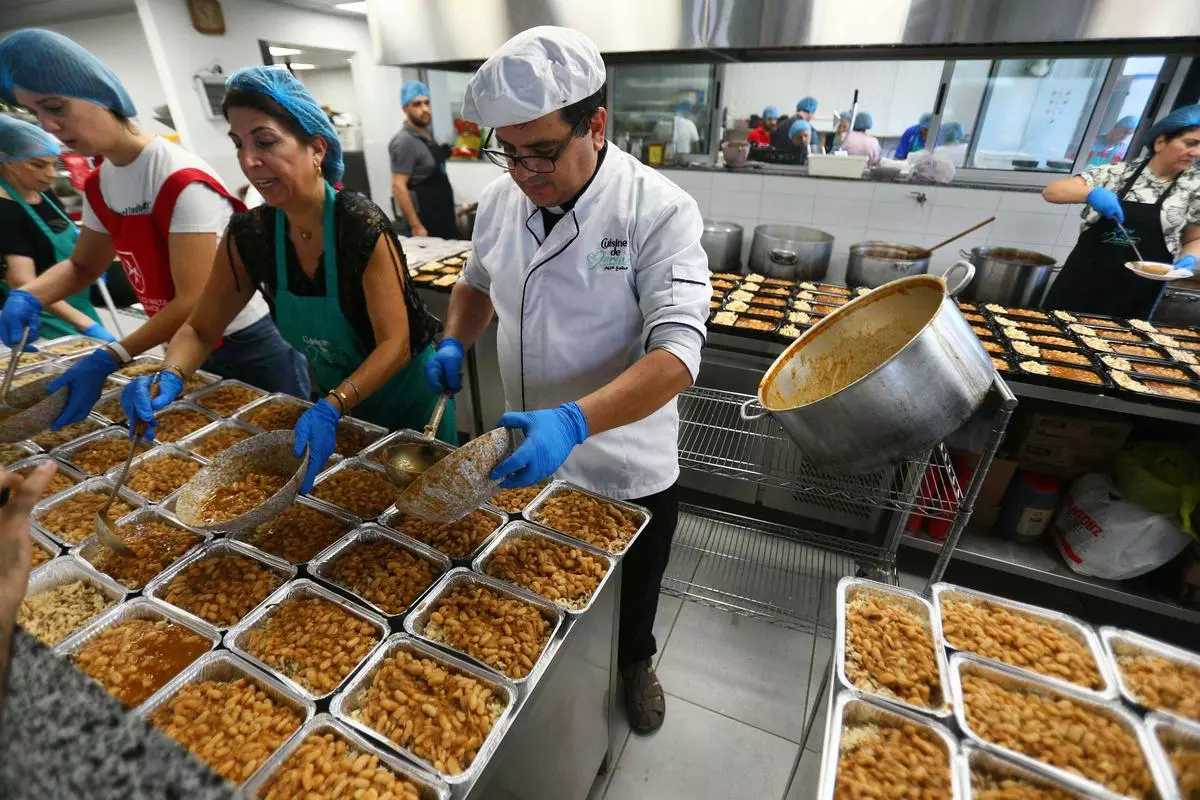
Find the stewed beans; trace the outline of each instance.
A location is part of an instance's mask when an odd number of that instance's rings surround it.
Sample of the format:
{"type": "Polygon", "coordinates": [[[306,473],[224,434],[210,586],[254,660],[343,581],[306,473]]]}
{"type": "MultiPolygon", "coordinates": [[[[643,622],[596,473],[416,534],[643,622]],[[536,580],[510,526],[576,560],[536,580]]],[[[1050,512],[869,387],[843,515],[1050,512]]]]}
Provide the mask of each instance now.
{"type": "MultiPolygon", "coordinates": [[[[123,463],[128,455],[131,445],[129,439],[121,438],[99,439],[88,443],[76,450],[68,459],[81,470],[90,475],[99,475],[114,467],[123,463]]],[[[143,440],[136,446],[139,453],[149,449],[150,445],[143,440]]]]}
{"type": "Polygon", "coordinates": [[[162,412],[156,415],[157,426],[154,434],[156,439],[163,442],[173,442],[209,424],[214,420],[197,411],[188,409],[180,409],[162,412]]]}
{"type": "Polygon", "coordinates": [[[372,470],[360,467],[347,467],[336,472],[321,481],[313,490],[313,496],[343,508],[364,519],[374,519],[393,502],[398,494],[396,487],[384,476],[372,470]]]}
{"type": "Polygon", "coordinates": [[[390,769],[376,755],[363,752],[333,732],[314,733],[308,735],[284,761],[258,794],[264,800],[291,800],[302,797],[306,800],[340,800],[351,797],[396,800],[420,800],[420,791],[416,784],[390,769]]]}
{"type": "Polygon", "coordinates": [[[350,531],[350,525],[329,514],[301,504],[295,504],[273,519],[261,525],[246,538],[247,543],[278,557],[294,563],[305,562],[350,531]]]}
{"type": "Polygon", "coordinates": [[[381,538],[372,540],[361,540],[348,545],[331,563],[326,573],[329,579],[357,594],[388,614],[401,614],[438,578],[439,570],[428,560],[416,556],[391,540],[381,538]]]}
{"type": "Polygon", "coordinates": [[[118,624],[107,627],[83,645],[72,658],[81,670],[99,682],[109,693],[129,706],[134,707],[142,703],[212,646],[211,641],[181,625],[164,619],[129,619],[118,624]]]}
{"type": "Polygon", "coordinates": [[[537,522],[560,532],[576,537],[610,553],[621,553],[626,549],[644,519],[639,513],[575,490],[565,489],[555,493],[539,506],[534,516],[537,522]]]}
{"type": "MultiPolygon", "coordinates": [[[[41,527],[67,542],[78,544],[94,533],[94,515],[108,502],[109,492],[81,492],[54,504],[37,519],[41,527]]],[[[113,521],[132,512],[133,508],[126,502],[118,498],[113,503],[108,512],[108,518],[113,521]]]]}
{"type": "Polygon", "coordinates": [[[247,414],[244,421],[252,425],[267,431],[274,430],[292,429],[306,408],[298,404],[280,401],[271,401],[255,408],[247,414]]]}
{"type": "Polygon", "coordinates": [[[492,497],[491,504],[508,513],[519,513],[536,497],[547,483],[544,481],[534,486],[502,490],[492,497]]]}
{"type": "Polygon", "coordinates": [[[127,483],[130,489],[153,502],[160,502],[177,489],[187,483],[200,469],[199,462],[180,456],[171,455],[152,458],[143,462],[131,470],[127,483]]]}
{"type": "Polygon", "coordinates": [[[497,517],[477,509],[456,522],[450,523],[435,522],[405,515],[398,515],[390,520],[389,527],[406,534],[453,558],[468,558],[501,523],[497,517]]]}
{"type": "Polygon", "coordinates": [[[192,562],[170,580],[160,597],[167,602],[188,611],[218,627],[232,627],[283,583],[282,577],[253,559],[240,555],[215,555],[192,562]]]}
{"type": "Polygon", "coordinates": [[[609,568],[602,558],[576,547],[571,547],[543,537],[515,538],[506,541],[494,550],[486,568],[487,573],[526,588],[568,610],[582,610],[588,603],[609,568]]]}
{"type": "Polygon", "coordinates": [[[214,431],[191,443],[191,449],[198,454],[206,458],[212,459],[231,447],[249,438],[251,433],[243,429],[235,427],[225,427],[214,431]]]}
{"type": "Polygon", "coordinates": [[[204,394],[194,401],[199,405],[209,409],[223,416],[230,416],[242,407],[264,395],[261,391],[233,384],[227,384],[204,394]]]}
{"type": "Polygon", "coordinates": [[[487,586],[475,584],[456,586],[437,600],[424,630],[425,636],[480,660],[513,679],[523,678],[530,673],[548,641],[553,625],[539,609],[524,601],[487,586]]]}
{"type": "MultiPolygon", "coordinates": [[[[61,469],[58,469],[52,477],[42,497],[51,496],[72,487],[76,484],[76,480],[70,475],[61,469]]],[[[36,470],[37,466],[30,466],[15,471],[25,479],[36,470]]]]}
{"type": "Polygon", "coordinates": [[[1147,707],[1168,711],[1200,722],[1200,670],[1194,666],[1169,660],[1153,653],[1139,652],[1118,655],[1117,665],[1129,689],[1139,702],[1147,707]]]}
{"type": "Polygon", "coordinates": [[[205,525],[228,521],[259,507],[280,490],[290,478],[276,474],[249,472],[241,479],[230,484],[218,486],[201,504],[200,515],[205,525]]]}
{"type": "Polygon", "coordinates": [[[843,730],[834,793],[835,800],[858,800],[911,797],[932,800],[952,797],[950,754],[943,743],[929,729],[911,722],[900,724],[866,724],[849,726],[843,730]]]}
{"type": "Polygon", "coordinates": [[[848,604],[846,625],[845,666],[847,677],[857,688],[903,700],[913,705],[929,708],[942,707],[944,702],[935,647],[930,631],[930,621],[909,608],[863,591],[848,604]]]}
{"type": "Polygon", "coordinates": [[[119,553],[106,547],[98,547],[89,560],[98,569],[132,590],[140,589],[153,578],[177,560],[190,548],[201,540],[200,536],[163,521],[153,520],[144,520],[124,524],[117,529],[118,535],[133,553],[127,554],[119,553]]]}

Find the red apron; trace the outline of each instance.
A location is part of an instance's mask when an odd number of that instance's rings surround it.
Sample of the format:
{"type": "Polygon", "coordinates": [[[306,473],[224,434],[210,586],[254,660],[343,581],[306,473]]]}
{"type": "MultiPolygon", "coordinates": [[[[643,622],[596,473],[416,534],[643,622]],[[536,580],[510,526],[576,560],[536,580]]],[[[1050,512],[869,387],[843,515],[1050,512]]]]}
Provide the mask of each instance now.
{"type": "Polygon", "coordinates": [[[94,171],[85,182],[84,191],[90,207],[107,230],[130,283],[147,314],[152,317],[175,297],[175,288],[170,269],[168,238],[171,219],[178,197],[183,190],[194,183],[204,184],[229,201],[235,212],[245,211],[245,205],[233,196],[212,176],[200,169],[186,168],[172,173],[163,184],[149,214],[121,215],[111,210],[104,201],[100,186],[100,170],[94,171]]]}

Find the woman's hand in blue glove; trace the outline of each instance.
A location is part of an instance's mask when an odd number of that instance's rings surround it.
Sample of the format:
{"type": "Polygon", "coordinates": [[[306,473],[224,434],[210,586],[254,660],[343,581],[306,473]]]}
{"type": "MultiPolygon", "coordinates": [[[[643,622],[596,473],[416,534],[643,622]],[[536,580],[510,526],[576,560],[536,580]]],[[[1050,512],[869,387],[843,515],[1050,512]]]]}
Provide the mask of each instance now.
{"type": "Polygon", "coordinates": [[[83,420],[98,400],[104,383],[108,376],[120,367],[118,360],[106,349],[102,348],[85,357],[48,385],[46,393],[51,394],[64,387],[68,388],[68,396],[66,406],[52,425],[52,430],[57,431],[67,425],[83,420]]]}
{"type": "Polygon", "coordinates": [[[1174,262],[1173,267],[1176,269],[1183,269],[1191,271],[1195,273],[1197,265],[1197,257],[1193,255],[1184,255],[1174,262]]]}
{"type": "Polygon", "coordinates": [[[336,430],[341,416],[334,406],[326,399],[322,399],[300,417],[294,429],[294,456],[301,457],[306,446],[309,450],[309,460],[306,473],[300,490],[300,494],[307,494],[311,491],[315,478],[324,468],[325,464],[336,448],[336,430]]]}
{"type": "Polygon", "coordinates": [[[1122,224],[1124,223],[1124,213],[1119,199],[1115,193],[1105,187],[1094,187],[1088,194],[1086,200],[1087,204],[1104,217],[1122,224]]]}
{"type": "Polygon", "coordinates": [[[79,331],[81,334],[89,337],[107,342],[114,342],[118,339],[100,323],[95,323],[79,331]]]}
{"type": "Polygon", "coordinates": [[[578,404],[571,402],[552,409],[545,409],[532,412],[510,412],[502,415],[498,423],[500,427],[521,429],[525,434],[525,440],[511,456],[496,466],[490,474],[491,479],[498,481],[503,489],[532,486],[553,474],[566,460],[575,446],[582,443],[589,435],[588,423],[578,404]]]}
{"type": "MultiPolygon", "coordinates": [[[[0,338],[8,347],[15,347],[20,343],[26,328],[29,328],[28,342],[33,342],[40,334],[42,304],[35,296],[23,290],[18,289],[10,292],[0,312],[0,338]]],[[[38,349],[30,344],[26,346],[26,352],[34,352],[38,349]]]]}
{"type": "Polygon", "coordinates": [[[121,395],[121,407],[128,419],[131,432],[138,422],[148,423],[145,438],[153,440],[157,423],[155,413],[177,399],[183,388],[183,382],[174,372],[162,371],[158,373],[157,394],[152,396],[151,388],[153,381],[152,376],[139,376],[126,386],[121,395]]]}

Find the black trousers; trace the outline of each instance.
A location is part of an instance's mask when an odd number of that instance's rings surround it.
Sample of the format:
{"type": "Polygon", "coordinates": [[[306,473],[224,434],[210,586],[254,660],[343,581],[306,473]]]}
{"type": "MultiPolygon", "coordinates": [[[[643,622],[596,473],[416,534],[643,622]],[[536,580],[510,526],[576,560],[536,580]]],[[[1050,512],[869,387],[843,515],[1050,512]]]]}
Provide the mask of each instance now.
{"type": "Polygon", "coordinates": [[[650,658],[658,651],[653,631],[662,579],[669,561],[671,546],[678,519],[678,502],[677,485],[673,485],[663,492],[631,501],[648,509],[652,516],[651,521],[622,560],[623,570],[618,645],[618,663],[622,668],[650,658]]]}

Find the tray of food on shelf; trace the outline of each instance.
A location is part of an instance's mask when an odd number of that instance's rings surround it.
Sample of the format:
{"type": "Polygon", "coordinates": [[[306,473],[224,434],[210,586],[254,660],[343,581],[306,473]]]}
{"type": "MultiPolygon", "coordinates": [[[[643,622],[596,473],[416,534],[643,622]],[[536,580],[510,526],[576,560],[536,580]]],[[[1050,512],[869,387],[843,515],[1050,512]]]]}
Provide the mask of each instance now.
{"type": "Polygon", "coordinates": [[[485,505],[472,511],[454,523],[441,523],[405,514],[398,509],[392,508],[379,518],[380,524],[416,540],[454,560],[456,565],[467,566],[507,521],[506,515],[485,505]]]}
{"type": "Polygon", "coordinates": [[[36,344],[40,351],[54,357],[62,357],[82,353],[87,353],[100,347],[106,342],[83,335],[70,335],[43,342],[36,344]]]}
{"type": "Polygon", "coordinates": [[[185,399],[222,417],[229,417],[244,407],[268,394],[265,390],[234,379],[226,379],[214,385],[209,386],[187,395],[185,399]]]}
{"type": "Polygon", "coordinates": [[[217,651],[203,655],[143,704],[138,713],[235,786],[245,783],[315,714],[315,703],[257,666],[227,651],[217,651]],[[215,719],[224,721],[219,725],[210,724],[215,719]]]}
{"type": "Polygon", "coordinates": [[[1132,327],[1124,320],[1116,317],[1055,310],[1051,313],[1054,318],[1065,324],[1080,324],[1094,328],[1125,329],[1132,327]]]}
{"type": "Polygon", "coordinates": [[[259,433],[257,429],[230,419],[220,419],[178,440],[176,444],[207,461],[211,461],[234,445],[253,437],[259,433]]]}
{"type": "Polygon", "coordinates": [[[809,324],[798,324],[790,322],[784,322],[776,335],[777,341],[785,344],[789,344],[800,336],[812,326],[809,324]]]}
{"type": "Polygon", "coordinates": [[[989,322],[988,318],[976,312],[964,312],[963,316],[970,324],[982,327],[986,327],[989,322]]]}
{"type": "Polygon", "coordinates": [[[1180,717],[1200,725],[1200,655],[1131,631],[1105,625],[1100,630],[1100,637],[1114,672],[1121,696],[1128,702],[1138,708],[1156,711],[1180,717]]]}
{"type": "Polygon", "coordinates": [[[825,294],[836,295],[849,298],[854,294],[853,290],[845,286],[823,282],[817,282],[814,287],[815,291],[825,294]]]}
{"type": "Polygon", "coordinates": [[[1143,320],[1128,320],[1129,326],[1146,333],[1158,333],[1178,339],[1200,339],[1200,328],[1175,326],[1143,320]]]}
{"type": "Polygon", "coordinates": [[[57,431],[49,429],[40,432],[30,437],[29,441],[46,451],[50,451],[90,434],[94,433],[106,427],[108,421],[94,415],[90,415],[81,421],[67,425],[57,431]]]}
{"type": "Polygon", "coordinates": [[[949,730],[941,724],[903,708],[883,704],[845,690],[833,698],[821,759],[821,775],[817,793],[819,800],[866,797],[885,798],[910,797],[961,798],[960,771],[956,766],[958,744],[949,730]]]}
{"type": "Polygon", "coordinates": [[[51,560],[30,573],[25,595],[18,607],[15,620],[17,625],[49,647],[55,647],[106,610],[119,604],[126,598],[127,590],[108,576],[99,573],[80,559],[68,555],[51,560]]]}
{"type": "Polygon", "coordinates": [[[336,798],[345,795],[366,797],[373,790],[376,797],[398,800],[450,800],[449,786],[433,774],[412,764],[362,735],[345,723],[327,714],[318,714],[308,721],[292,738],[273,754],[244,789],[245,797],[266,800],[289,800],[293,798],[336,798]]]}
{"type": "Polygon", "coordinates": [[[1007,328],[1015,328],[1029,332],[1046,333],[1056,335],[1063,335],[1065,329],[1051,321],[1042,321],[1020,318],[1008,317],[997,315],[992,318],[993,323],[999,326],[1007,328]]]}
{"type": "Polygon", "coordinates": [[[465,660],[402,633],[388,638],[330,705],[331,714],[356,729],[398,750],[419,765],[435,773],[452,786],[477,778],[499,745],[517,699],[517,691],[512,682],[465,660]],[[442,737],[443,719],[457,718],[464,737],[442,737]]]}
{"type": "Polygon", "coordinates": [[[194,551],[210,539],[206,533],[188,528],[158,507],[151,507],[138,510],[116,521],[114,526],[119,537],[132,552],[121,553],[107,547],[93,534],[72,550],[73,554],[87,562],[131,591],[141,590],[153,579],[174,563],[194,551]]]}
{"type": "Polygon", "coordinates": [[[1094,796],[1079,784],[1068,783],[1041,765],[1030,761],[1017,761],[999,752],[965,743],[960,745],[959,763],[964,796],[970,800],[1091,800],[1094,796]]]}
{"type": "Polygon", "coordinates": [[[1076,340],[1065,333],[1053,334],[1038,332],[1025,331],[1019,328],[1001,328],[1001,335],[1010,342],[1022,341],[1041,346],[1048,346],[1069,349],[1079,349],[1080,345],[1076,340]]]}
{"type": "Polygon", "coordinates": [[[625,553],[649,523],[651,515],[645,508],[623,501],[611,499],[559,480],[550,484],[523,512],[524,517],[529,521],[581,540],[607,553],[618,555],[625,553]]]}
{"type": "Polygon", "coordinates": [[[155,426],[153,430],[153,439],[162,443],[172,443],[220,419],[219,415],[207,409],[184,402],[170,404],[164,409],[155,413],[155,426]]]}
{"type": "Polygon", "coordinates": [[[1110,342],[1120,342],[1132,344],[1144,344],[1152,341],[1151,336],[1128,328],[1120,329],[1091,327],[1080,323],[1070,323],[1067,328],[1073,333],[1081,337],[1095,338],[1110,342]]]}
{"type": "Polygon", "coordinates": [[[521,520],[509,523],[472,562],[473,570],[519,586],[552,602],[569,615],[586,613],[612,573],[615,562],[611,555],[554,531],[521,520]]]}
{"type": "MultiPolygon", "coordinates": [[[[161,503],[185,484],[204,466],[203,461],[185,449],[168,444],[156,447],[145,453],[135,457],[130,466],[126,487],[149,503],[161,503]]],[[[124,464],[112,468],[106,477],[115,482],[119,477],[124,464]]]]}
{"type": "Polygon", "coordinates": [[[1200,406],[1200,383],[1192,380],[1180,381],[1142,377],[1136,377],[1126,372],[1118,370],[1110,370],[1111,379],[1124,393],[1139,400],[1149,401],[1159,405],[1166,405],[1193,411],[1200,406]]]}
{"type": "MultiPolygon", "coordinates": [[[[130,434],[126,428],[113,426],[100,430],[55,449],[52,453],[56,458],[67,462],[85,474],[92,476],[102,475],[115,467],[122,465],[128,456],[131,446],[130,434]]],[[[154,445],[144,439],[137,444],[138,453],[148,452],[154,445]]]]}
{"type": "Polygon", "coordinates": [[[324,503],[343,510],[363,520],[370,520],[378,517],[394,503],[400,491],[389,479],[385,470],[373,461],[357,457],[344,460],[335,466],[322,472],[314,483],[311,497],[324,503]]]}
{"type": "Polygon", "coordinates": [[[1095,368],[1072,366],[1052,361],[1032,359],[1022,357],[1017,360],[1017,374],[1021,375],[1021,380],[1076,391],[1100,393],[1113,388],[1113,384],[1106,374],[1095,368]]]}
{"type": "Polygon", "coordinates": [[[885,702],[899,705],[917,712],[947,718],[952,714],[947,679],[947,667],[938,620],[932,605],[917,593],[870,580],[847,577],[839,581],[837,589],[837,632],[835,642],[836,676],[842,685],[885,702]]]}
{"type": "Polygon", "coordinates": [[[1001,340],[995,338],[979,336],[979,340],[981,344],[988,353],[994,356],[1003,356],[1008,354],[1009,350],[1001,340]]]}
{"type": "Polygon", "coordinates": [[[1183,360],[1187,363],[1194,363],[1200,351],[1200,340],[1174,337],[1163,334],[1147,334],[1150,340],[1155,344],[1165,347],[1174,354],[1176,352],[1185,354],[1187,358],[1177,355],[1173,356],[1178,360],[1183,360]]]}
{"type": "Polygon", "coordinates": [[[311,580],[302,579],[286,583],[228,633],[224,640],[227,648],[257,665],[301,694],[317,701],[330,697],[366,659],[372,650],[389,635],[388,624],[384,617],[361,607],[311,580]]]}
{"type": "Polygon", "coordinates": [[[1187,382],[1197,380],[1200,376],[1191,367],[1157,360],[1136,358],[1116,355],[1102,355],[1099,360],[1111,371],[1118,371],[1128,373],[1138,379],[1147,378],[1153,380],[1163,379],[1187,382]]]}
{"type": "Polygon", "coordinates": [[[548,664],[549,646],[565,619],[565,614],[557,605],[539,596],[498,579],[462,568],[456,568],[446,573],[413,608],[404,621],[404,629],[410,635],[455,651],[502,675],[519,686],[541,673],[548,664]]]}
{"type": "Polygon", "coordinates": [[[957,301],[957,305],[961,312],[968,313],[966,312],[979,313],[981,310],[978,304],[961,301],[957,301]]]}
{"type": "Polygon", "coordinates": [[[741,281],[744,276],[740,273],[728,272],[718,272],[710,274],[710,280],[715,281],[719,280],[737,282],[741,281]]]}
{"type": "Polygon", "coordinates": [[[358,519],[344,512],[313,501],[305,497],[297,497],[295,501],[280,514],[256,527],[234,533],[230,538],[242,542],[271,555],[296,565],[308,562],[328,547],[351,531],[358,523],[358,519]]]}
{"type": "MultiPolygon", "coordinates": [[[[107,479],[98,477],[84,480],[72,487],[35,504],[30,517],[33,527],[67,547],[79,544],[94,533],[94,516],[108,501],[115,484],[107,479]]],[[[128,489],[122,486],[108,513],[110,519],[117,520],[143,506],[145,501],[128,489]]]]}
{"type": "Polygon", "coordinates": [[[711,285],[713,289],[730,290],[737,286],[738,281],[734,280],[719,279],[715,277],[711,280],[711,285]]]}
{"type": "Polygon", "coordinates": [[[720,311],[712,316],[711,324],[717,327],[726,329],[730,332],[766,341],[771,341],[780,326],[780,320],[769,320],[730,311],[720,311]]]}
{"type": "Polygon", "coordinates": [[[791,297],[795,292],[794,284],[772,284],[765,281],[760,284],[760,288],[759,292],[760,296],[780,298],[786,299],[791,297]]]}
{"type": "Polygon", "coordinates": [[[323,551],[309,563],[308,570],[311,575],[349,594],[384,616],[397,618],[405,614],[420,597],[444,574],[453,567],[448,557],[418,542],[380,525],[368,524],[358,528],[323,551]]]}
{"type": "Polygon", "coordinates": [[[111,695],[131,708],[137,708],[190,665],[220,644],[221,636],[215,629],[185,617],[173,609],[148,598],[135,598],[108,611],[61,643],[59,650],[85,674],[95,680],[111,695]]]}
{"type": "Polygon", "coordinates": [[[39,454],[25,458],[6,467],[7,470],[26,478],[40,465],[48,461],[54,462],[56,466],[56,471],[39,500],[43,500],[71,488],[86,479],[85,475],[64,462],[60,461],[49,454],[39,454]]]}
{"type": "Polygon", "coordinates": [[[958,727],[967,738],[982,748],[998,750],[1019,762],[1047,768],[1057,777],[1095,797],[1168,797],[1171,780],[1167,767],[1151,755],[1149,734],[1140,719],[1113,700],[1097,700],[1093,694],[1045,680],[1040,676],[960,652],[950,656],[950,678],[958,727]]]}
{"type": "Polygon", "coordinates": [[[1006,307],[996,304],[986,304],[982,310],[994,318],[999,317],[1011,318],[1026,322],[1051,322],[1053,318],[1050,314],[1042,310],[1016,307],[1006,307]]]}
{"type": "Polygon", "coordinates": [[[1158,346],[1146,344],[1131,344],[1107,341],[1091,337],[1084,337],[1080,340],[1086,348],[1101,354],[1108,354],[1152,360],[1169,361],[1177,361],[1167,349],[1158,346]]]}
{"type": "Polygon", "coordinates": [[[1011,348],[1016,357],[1022,360],[1030,359],[1036,361],[1048,362],[1093,368],[1097,366],[1095,356],[1088,352],[1081,350],[1038,345],[1030,342],[1016,340],[1011,342],[1011,348]]]}
{"type": "Polygon", "coordinates": [[[1006,355],[998,355],[992,354],[991,357],[994,369],[1003,375],[1009,375],[1014,371],[1015,367],[1014,362],[1010,356],[1006,355]]]}
{"type": "Polygon", "coordinates": [[[1159,758],[1168,766],[1175,781],[1179,799],[1188,800],[1200,796],[1200,724],[1192,724],[1167,715],[1151,712],[1145,719],[1153,747],[1157,749],[1159,758]]]}

